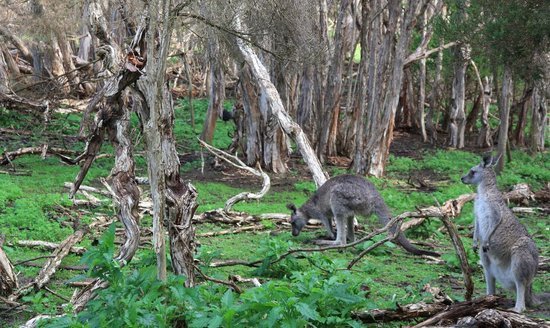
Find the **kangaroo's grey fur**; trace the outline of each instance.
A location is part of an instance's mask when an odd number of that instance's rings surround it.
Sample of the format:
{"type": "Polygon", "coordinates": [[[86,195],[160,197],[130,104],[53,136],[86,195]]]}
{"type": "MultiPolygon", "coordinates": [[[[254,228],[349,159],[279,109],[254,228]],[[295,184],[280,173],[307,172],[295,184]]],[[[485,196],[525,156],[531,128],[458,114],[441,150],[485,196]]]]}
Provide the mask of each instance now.
{"type": "Polygon", "coordinates": [[[534,242],[524,226],[518,220],[506,204],[502,195],[497,186],[496,177],[492,168],[497,161],[490,157],[485,156],[480,165],[475,166],[465,175],[461,179],[463,183],[477,185],[477,192],[474,202],[474,212],[475,220],[473,238],[474,248],[479,248],[479,254],[484,271],[486,283],[487,295],[495,294],[495,278],[504,288],[516,290],[516,299],[514,311],[521,312],[525,310],[525,304],[531,306],[536,303],[532,294],[532,281],[537,271],[539,254],[534,242]]]}
{"type": "MultiPolygon", "coordinates": [[[[379,217],[379,221],[385,225],[391,218],[391,213],[374,185],[362,177],[353,175],[340,175],[328,180],[315,192],[309,200],[298,209],[292,203],[287,206],[292,211],[291,220],[293,236],[297,236],[310,219],[319,219],[325,227],[329,238],[334,240],[335,234],[333,226],[333,217],[336,224],[336,240],[322,241],[323,244],[336,245],[346,245],[346,238],[352,243],[355,239],[353,224],[354,215],[361,215],[367,217],[373,213],[379,217]]],[[[439,256],[438,253],[418,249],[410,243],[401,231],[395,241],[411,254],[439,256]]],[[[395,232],[395,227],[392,232],[395,232]]]]}

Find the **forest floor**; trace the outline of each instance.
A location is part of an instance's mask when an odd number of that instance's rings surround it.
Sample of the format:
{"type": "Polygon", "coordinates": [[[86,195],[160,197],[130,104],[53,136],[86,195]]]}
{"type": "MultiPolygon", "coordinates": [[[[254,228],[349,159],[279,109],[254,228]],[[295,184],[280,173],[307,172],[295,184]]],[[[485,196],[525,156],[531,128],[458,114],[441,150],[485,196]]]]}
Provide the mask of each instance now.
{"type": "MultiPolygon", "coordinates": [[[[411,255],[391,243],[387,243],[368,254],[351,271],[342,269],[362,250],[372,244],[366,243],[352,250],[326,252],[291,258],[272,267],[227,266],[218,268],[205,265],[211,261],[243,260],[252,261],[280,255],[290,248],[311,247],[313,241],[324,234],[320,227],[307,228],[299,237],[291,237],[289,225],[265,219],[250,225],[257,227],[250,231],[213,236],[207,233],[231,230],[250,224],[246,221],[236,224],[200,222],[196,225],[199,247],[197,256],[205,273],[219,279],[226,279],[230,274],[257,278],[267,287],[269,281],[288,284],[290,295],[283,298],[298,297],[298,288],[310,279],[323,277],[326,289],[319,299],[329,298],[339,291],[334,283],[341,283],[350,291],[366,295],[356,304],[362,309],[395,309],[396,305],[433,301],[433,295],[425,290],[437,288],[457,302],[464,300],[464,285],[459,263],[448,237],[438,219],[429,219],[422,225],[408,231],[407,236],[419,246],[442,253],[441,261],[411,255]],[[331,272],[333,279],[329,279],[327,272],[331,272]]],[[[90,224],[101,218],[116,219],[110,198],[99,195],[103,205],[80,207],[72,204],[63,185],[74,180],[80,167],[63,164],[53,155],[42,159],[38,154],[18,157],[9,164],[0,168],[0,233],[5,239],[2,247],[16,267],[21,283],[34,279],[44,261],[38,258],[50,255],[49,251],[18,246],[18,240],[42,240],[59,242],[72,233],[72,225],[75,221],[90,224]]],[[[479,150],[474,148],[458,151],[442,147],[443,138],[436,147],[423,143],[419,136],[405,129],[398,129],[395,134],[385,178],[369,178],[377,187],[394,215],[438,204],[475,190],[461,183],[458,178],[479,162],[479,150]]],[[[176,134],[182,167],[181,175],[198,189],[198,214],[221,208],[229,197],[244,191],[256,192],[263,186],[260,178],[224,163],[214,167],[212,157],[207,154],[203,165],[198,146],[190,143],[200,131],[190,131],[186,111],[179,109],[176,114],[176,134]]],[[[0,125],[9,129],[0,133],[0,142],[7,152],[23,147],[35,147],[47,143],[52,147],[60,147],[80,152],[84,143],[75,138],[81,116],[77,114],[58,115],[48,127],[37,126],[33,117],[17,116],[0,109],[0,125]]],[[[270,174],[271,188],[263,199],[238,203],[234,207],[235,211],[254,216],[269,213],[288,213],[286,203],[303,204],[315,189],[310,173],[296,154],[288,162],[289,172],[278,175],[270,174]]],[[[21,299],[24,311],[6,312],[0,305],[0,326],[16,326],[35,314],[64,312],[61,306],[74,290],[67,285],[84,272],[60,268],[48,286],[60,296],[44,291],[35,291],[21,299]]],[[[534,191],[544,190],[550,182],[550,153],[532,156],[520,151],[512,151],[512,160],[499,180],[499,185],[504,192],[517,183],[528,183],[534,191]]],[[[475,286],[474,298],[484,295],[484,285],[476,254],[471,249],[472,205],[467,203],[460,216],[454,218],[472,267],[475,286]]],[[[519,217],[534,237],[544,260],[550,258],[550,234],[547,213],[537,212],[519,217]]],[[[127,270],[135,270],[150,263],[154,257],[147,232],[151,224],[150,216],[146,212],[141,222],[143,243],[127,270]]],[[[112,155],[95,160],[84,184],[102,188],[100,179],[108,176],[113,163],[112,155]]],[[[324,168],[331,176],[346,173],[350,161],[344,158],[330,158],[324,168]]],[[[219,121],[214,144],[223,150],[231,141],[227,137],[233,126],[219,121]]],[[[547,264],[536,277],[534,287],[535,292],[549,292],[550,272],[547,264]]],[[[319,303],[309,304],[314,310],[335,320],[341,313],[331,313],[348,306],[319,303]]],[[[146,176],[148,170],[139,144],[136,148],[136,176],[146,176]]],[[[527,316],[550,319],[550,303],[536,309],[528,309],[527,316]]],[[[79,245],[92,250],[103,231],[96,231],[87,235],[79,245]]],[[[359,237],[380,226],[372,220],[360,220],[359,237]]],[[[68,255],[61,264],[65,267],[81,265],[81,255],[68,255]]],[[[213,298],[203,312],[224,308],[213,298]]],[[[530,202],[520,206],[545,207],[550,205],[530,202]]],[[[219,300],[225,298],[225,289],[215,289],[219,300]]],[[[108,154],[113,150],[106,143],[101,152],[108,154]]],[[[512,306],[513,295],[506,292],[507,300],[512,306]]],[[[195,109],[205,112],[206,101],[195,109]]],[[[143,187],[143,198],[147,201],[148,189],[143,187]]],[[[395,322],[393,326],[402,326],[404,322],[395,322]]],[[[139,135],[134,135],[132,140],[140,140],[139,135]]]]}

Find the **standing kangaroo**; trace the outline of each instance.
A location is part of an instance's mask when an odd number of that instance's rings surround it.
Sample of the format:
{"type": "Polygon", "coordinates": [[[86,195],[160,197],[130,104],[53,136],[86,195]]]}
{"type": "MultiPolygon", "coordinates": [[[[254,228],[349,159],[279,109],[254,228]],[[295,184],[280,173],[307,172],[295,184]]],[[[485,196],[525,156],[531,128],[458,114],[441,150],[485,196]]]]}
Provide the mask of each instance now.
{"type": "MultiPolygon", "coordinates": [[[[385,225],[391,218],[390,212],[374,185],[360,176],[350,175],[341,175],[330,179],[323,184],[301,208],[297,209],[293,203],[287,206],[292,212],[291,217],[292,235],[297,236],[310,219],[314,218],[320,220],[326,229],[329,238],[334,240],[335,234],[332,223],[333,217],[336,224],[336,240],[319,241],[323,244],[334,245],[346,245],[346,238],[352,243],[355,239],[353,224],[354,215],[361,215],[367,217],[373,213],[377,215],[381,224],[385,225]]],[[[412,245],[401,231],[395,241],[409,252],[416,255],[423,255],[440,256],[434,252],[421,250],[412,245]]],[[[391,232],[395,233],[397,227],[393,227],[391,232]]]]}
{"type": "Polygon", "coordinates": [[[531,306],[535,303],[532,293],[532,282],[538,267],[538,253],[535,243],[525,228],[518,220],[506,204],[501,193],[497,187],[496,177],[492,168],[497,162],[489,156],[485,156],[480,164],[474,167],[461,179],[462,183],[477,185],[477,192],[474,202],[474,212],[475,220],[474,224],[473,241],[474,249],[479,249],[479,254],[484,271],[487,294],[491,295],[495,293],[495,278],[504,288],[516,290],[516,301],[513,310],[519,313],[525,310],[525,304],[531,306]]]}

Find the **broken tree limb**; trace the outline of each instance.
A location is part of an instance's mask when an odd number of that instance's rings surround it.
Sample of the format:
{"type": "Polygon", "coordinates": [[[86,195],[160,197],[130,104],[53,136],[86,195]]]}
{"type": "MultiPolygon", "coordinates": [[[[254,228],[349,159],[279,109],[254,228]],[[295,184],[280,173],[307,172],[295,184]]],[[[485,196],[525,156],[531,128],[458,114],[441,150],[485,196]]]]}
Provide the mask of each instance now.
{"type": "Polygon", "coordinates": [[[9,259],[1,247],[0,248],[0,296],[5,296],[9,295],[18,288],[18,282],[17,277],[14,271],[13,265],[11,263],[9,259]]]}
{"type": "MultiPolygon", "coordinates": [[[[550,327],[550,321],[534,318],[530,318],[524,315],[515,312],[503,311],[492,309],[486,309],[477,314],[473,320],[469,319],[468,321],[479,327],[516,327],[531,328],[550,327]]],[[[458,320],[457,325],[461,324],[462,320],[458,320]]]]}
{"type": "Polygon", "coordinates": [[[408,56],[405,60],[404,62],[404,66],[406,67],[410,65],[412,63],[418,60],[429,57],[431,54],[436,53],[451,47],[455,46],[458,42],[453,41],[432,49],[423,51],[416,51],[408,56]]]}
{"type": "Polygon", "coordinates": [[[51,276],[55,273],[61,262],[69,253],[71,248],[77,243],[81,241],[85,233],[83,230],[78,230],[68,237],[61,243],[59,245],[52,254],[54,257],[47,260],[38,275],[31,282],[20,288],[8,297],[10,300],[14,301],[27,294],[35,289],[39,289],[46,285],[50,280],[51,276]]]}
{"type": "MultiPolygon", "coordinates": [[[[5,165],[14,159],[19,156],[33,154],[44,154],[44,146],[38,146],[36,147],[25,147],[9,152],[5,152],[0,158],[0,165],[5,165]]],[[[59,148],[47,147],[46,150],[47,153],[55,155],[74,155],[78,153],[76,151],[59,148]]]]}
{"type": "MultiPolygon", "coordinates": [[[[490,295],[470,301],[456,303],[449,305],[445,302],[441,302],[428,304],[423,302],[401,306],[398,305],[396,310],[379,310],[379,309],[353,313],[352,318],[360,320],[364,323],[375,323],[397,321],[405,321],[431,317],[435,318],[443,313],[447,313],[450,311],[456,313],[465,314],[459,317],[474,314],[488,308],[492,308],[500,305],[504,303],[504,299],[502,297],[490,295]]],[[[430,321],[430,324],[436,324],[440,320],[434,321],[428,319],[421,324],[414,327],[423,327],[423,323],[430,321]]]]}
{"type": "Polygon", "coordinates": [[[474,286],[472,278],[472,271],[468,261],[464,246],[453,223],[448,216],[444,215],[441,219],[445,226],[448,232],[452,242],[453,246],[458,257],[461,265],[462,273],[463,271],[464,283],[466,288],[465,295],[465,300],[470,301],[473,294],[474,286]]]}
{"type": "Polygon", "coordinates": [[[520,314],[512,312],[496,310],[493,308],[505,305],[505,299],[501,297],[492,295],[487,296],[469,301],[455,303],[447,307],[442,311],[426,320],[412,327],[416,328],[453,323],[462,320],[466,317],[471,317],[475,316],[474,321],[470,319],[467,323],[472,323],[474,327],[542,327],[548,327],[550,322],[548,321],[530,318],[520,314]],[[504,324],[507,319],[508,325],[504,324]],[[492,323],[498,323],[495,325],[492,323]]]}
{"type": "Polygon", "coordinates": [[[261,224],[256,224],[256,225],[240,227],[232,229],[217,231],[208,232],[199,234],[197,234],[197,237],[209,237],[218,236],[222,235],[235,234],[246,231],[256,231],[265,229],[265,226],[261,224]]]}
{"type": "MultiPolygon", "coordinates": [[[[61,244],[51,242],[36,240],[19,240],[18,242],[17,240],[17,245],[23,247],[28,247],[33,248],[33,247],[46,249],[47,250],[54,250],[59,248],[61,244]]],[[[84,254],[87,250],[83,247],[73,246],[68,250],[72,253],[80,255],[84,254]]]]}
{"type": "Polygon", "coordinates": [[[269,191],[270,187],[270,179],[268,175],[260,169],[257,170],[248,166],[237,157],[226,152],[216,148],[212,146],[200,139],[198,139],[199,143],[215,156],[240,169],[245,170],[255,175],[263,178],[263,183],[261,191],[259,193],[243,192],[236,195],[227,200],[224,206],[224,212],[230,212],[234,204],[241,201],[251,199],[260,199],[269,191]]]}
{"type": "MultiPolygon", "coordinates": [[[[275,119],[277,119],[284,132],[294,140],[303,158],[312,174],[317,187],[321,186],[327,179],[327,176],[322,169],[321,164],[310,144],[308,138],[298,124],[294,122],[284,108],[281,98],[276,88],[270,80],[270,76],[266,68],[257,55],[247,42],[237,36],[236,41],[237,45],[244,59],[249,66],[260,90],[265,97],[275,119]]],[[[242,29],[240,17],[235,18],[236,31],[241,31],[242,29]]]]}
{"type": "MultiPolygon", "coordinates": [[[[476,194],[474,193],[460,195],[456,198],[448,200],[441,206],[431,206],[413,211],[401,213],[399,217],[416,219],[407,222],[402,225],[402,230],[405,230],[422,223],[427,218],[441,218],[445,215],[451,218],[457,217],[461,212],[464,205],[474,199],[476,194]]],[[[530,200],[535,198],[535,196],[528,185],[523,183],[521,183],[513,186],[511,191],[503,193],[504,199],[509,202],[517,202],[530,200]]]]}
{"type": "Polygon", "coordinates": [[[29,113],[35,115],[42,115],[45,122],[49,121],[49,112],[50,110],[48,101],[39,102],[21,97],[15,94],[11,94],[0,92],[0,105],[8,109],[14,109],[20,111],[29,113]]]}
{"type": "Polygon", "coordinates": [[[242,293],[242,289],[231,280],[230,281],[226,281],[208,276],[202,272],[198,266],[194,265],[194,268],[197,273],[206,280],[209,281],[217,283],[231,287],[236,293],[240,294],[242,293]]]}
{"type": "MultiPolygon", "coordinates": [[[[96,193],[98,193],[105,196],[112,196],[112,194],[108,191],[102,190],[94,187],[83,185],[82,184],[79,188],[79,190],[84,191],[96,193]]],[[[72,189],[74,188],[74,184],[71,182],[65,182],[64,185],[64,187],[68,189],[72,189]]]]}
{"type": "Polygon", "coordinates": [[[244,278],[239,275],[230,275],[229,278],[231,281],[238,282],[252,283],[255,287],[260,287],[261,285],[261,284],[258,278],[244,278]]]}
{"type": "Polygon", "coordinates": [[[73,312],[77,313],[83,310],[88,301],[94,297],[97,290],[103,289],[108,287],[109,283],[98,278],[91,283],[82,289],[75,291],[71,298],[71,303],[73,306],[73,312]]]}

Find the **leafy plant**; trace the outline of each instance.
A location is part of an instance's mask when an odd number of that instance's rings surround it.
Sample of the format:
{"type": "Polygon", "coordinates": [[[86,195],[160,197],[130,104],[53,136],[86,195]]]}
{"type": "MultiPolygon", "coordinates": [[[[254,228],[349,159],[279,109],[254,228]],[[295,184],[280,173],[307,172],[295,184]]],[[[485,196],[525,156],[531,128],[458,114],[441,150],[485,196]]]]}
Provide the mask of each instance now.
{"type": "Polygon", "coordinates": [[[290,249],[293,244],[292,242],[268,237],[260,241],[258,252],[263,259],[261,266],[253,272],[256,275],[267,277],[283,277],[287,275],[291,272],[300,269],[301,265],[293,255],[288,256],[277,262],[272,264],[271,262],[279,257],[290,249]]]}

